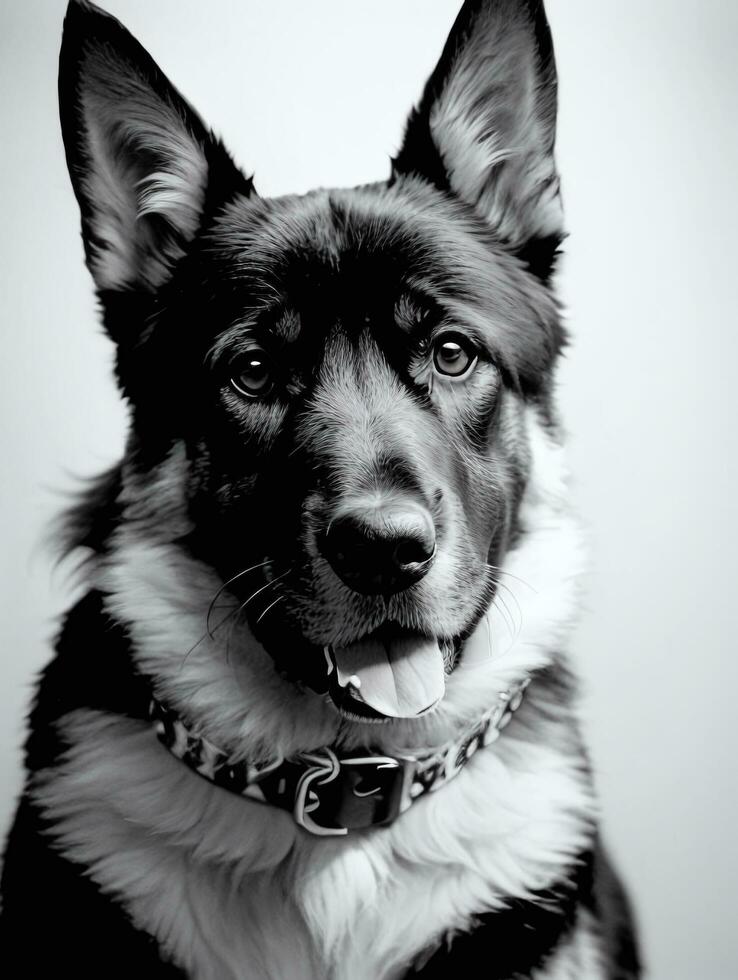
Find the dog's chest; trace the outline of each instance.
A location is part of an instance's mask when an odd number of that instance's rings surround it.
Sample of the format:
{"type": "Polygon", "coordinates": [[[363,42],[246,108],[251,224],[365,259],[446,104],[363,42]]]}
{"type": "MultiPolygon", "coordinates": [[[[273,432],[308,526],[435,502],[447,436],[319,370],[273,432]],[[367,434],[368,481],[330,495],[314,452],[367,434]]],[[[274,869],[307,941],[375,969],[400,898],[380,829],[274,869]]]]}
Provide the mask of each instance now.
{"type": "Polygon", "coordinates": [[[301,833],[287,814],[217,789],[193,774],[154,740],[148,726],[85,709],[63,721],[65,740],[72,746],[63,763],[38,781],[36,800],[52,823],[57,848],[86,867],[102,891],[122,905],[137,927],[156,938],[164,953],[197,980],[392,980],[403,975],[423,952],[438,943],[448,931],[465,928],[473,914],[502,905],[506,899],[549,887],[588,842],[592,797],[577,765],[549,748],[506,740],[513,755],[528,754],[512,766],[488,750],[477,755],[455,781],[416,805],[389,828],[350,838],[322,840],[301,833]]]}
{"type": "MultiPolygon", "coordinates": [[[[313,872],[310,879],[293,886],[293,870],[290,866],[235,878],[217,866],[169,857],[163,851],[156,860],[149,850],[146,890],[123,901],[136,924],[155,936],[167,954],[195,980],[394,980],[404,975],[418,954],[436,942],[438,933],[449,923],[461,926],[464,918],[454,906],[454,893],[473,894],[472,871],[455,877],[448,896],[444,896],[446,874],[439,868],[423,873],[400,873],[377,897],[365,855],[346,860],[339,875],[330,866],[313,872]],[[291,888],[309,890],[311,907],[299,907],[291,888]],[[352,909],[351,922],[346,921],[348,909],[352,909]],[[433,909],[429,908],[429,897],[433,895],[433,909]]],[[[132,851],[120,856],[122,874],[126,863],[138,860],[132,851]]]]}

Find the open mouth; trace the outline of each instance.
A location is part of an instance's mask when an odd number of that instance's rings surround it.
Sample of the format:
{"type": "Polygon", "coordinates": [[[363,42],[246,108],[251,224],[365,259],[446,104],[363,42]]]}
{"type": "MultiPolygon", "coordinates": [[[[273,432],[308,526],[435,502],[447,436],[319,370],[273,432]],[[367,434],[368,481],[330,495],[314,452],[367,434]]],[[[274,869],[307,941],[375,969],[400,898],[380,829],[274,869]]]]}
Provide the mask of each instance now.
{"type": "Polygon", "coordinates": [[[445,694],[446,665],[454,655],[453,641],[444,641],[402,629],[395,624],[388,623],[372,633],[345,646],[329,646],[324,649],[328,674],[328,693],[341,713],[352,719],[379,721],[394,718],[416,718],[432,709],[445,694]]]}
{"type": "MultiPolygon", "coordinates": [[[[485,659],[489,653],[488,632],[481,620],[470,633],[451,637],[438,637],[410,629],[390,620],[373,631],[349,643],[315,646],[300,635],[299,631],[280,617],[270,616],[251,605],[247,613],[252,630],[274,661],[277,669],[284,678],[328,697],[343,717],[353,721],[387,722],[393,719],[416,719],[431,711],[444,697],[447,679],[462,657],[466,660],[485,659]]],[[[274,580],[268,568],[265,573],[267,584],[274,580]]],[[[274,601],[270,595],[265,600],[268,608],[274,601]]]]}

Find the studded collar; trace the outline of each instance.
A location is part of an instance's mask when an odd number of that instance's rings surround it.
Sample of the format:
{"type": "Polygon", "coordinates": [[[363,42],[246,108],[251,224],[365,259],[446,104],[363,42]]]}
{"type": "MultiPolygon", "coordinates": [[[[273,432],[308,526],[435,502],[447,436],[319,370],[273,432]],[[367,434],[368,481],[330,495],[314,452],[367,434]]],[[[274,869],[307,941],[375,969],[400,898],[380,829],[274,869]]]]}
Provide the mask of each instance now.
{"type": "Polygon", "coordinates": [[[159,739],[173,755],[210,782],[243,797],[291,811],[296,823],[311,834],[322,836],[339,836],[354,831],[390,824],[424,795],[438,790],[456,775],[477,751],[495,741],[520,704],[530,679],[526,678],[499,695],[497,701],[465,735],[440,751],[426,754],[395,756],[360,750],[345,754],[333,746],[257,764],[244,761],[230,762],[228,754],[191,728],[174,712],[155,699],[150,703],[150,716],[159,739]]]}

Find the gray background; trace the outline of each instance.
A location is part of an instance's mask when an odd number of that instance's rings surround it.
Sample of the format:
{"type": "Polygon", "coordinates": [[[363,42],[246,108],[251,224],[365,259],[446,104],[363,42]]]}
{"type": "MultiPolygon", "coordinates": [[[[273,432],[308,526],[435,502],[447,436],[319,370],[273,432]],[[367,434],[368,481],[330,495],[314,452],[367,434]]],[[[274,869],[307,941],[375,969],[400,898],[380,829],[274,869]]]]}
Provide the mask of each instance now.
{"type": "MultiPolygon", "coordinates": [[[[570,235],[560,283],[574,340],[560,374],[561,407],[569,431],[575,494],[591,533],[593,569],[575,651],[584,680],[584,713],[603,805],[605,828],[636,899],[653,980],[727,980],[738,976],[738,953],[732,929],[736,906],[734,738],[736,595],[734,404],[736,243],[736,4],[717,0],[548,0],[561,77],[559,156],[570,235]]],[[[0,162],[2,378],[2,673],[0,677],[0,823],[7,821],[20,783],[19,754],[23,714],[34,673],[46,658],[56,615],[70,600],[64,575],[53,576],[45,544],[48,522],[75,481],[112,461],[121,449],[125,417],[110,378],[111,351],[96,325],[91,283],[83,266],[76,208],[64,165],[55,104],[56,61],[64,4],[53,0],[0,4],[0,162]]],[[[226,141],[264,194],[367,182],[387,174],[387,157],[397,149],[404,117],[434,62],[460,3],[456,0],[314,1],[108,0],[107,8],[121,17],[226,141]]]]}

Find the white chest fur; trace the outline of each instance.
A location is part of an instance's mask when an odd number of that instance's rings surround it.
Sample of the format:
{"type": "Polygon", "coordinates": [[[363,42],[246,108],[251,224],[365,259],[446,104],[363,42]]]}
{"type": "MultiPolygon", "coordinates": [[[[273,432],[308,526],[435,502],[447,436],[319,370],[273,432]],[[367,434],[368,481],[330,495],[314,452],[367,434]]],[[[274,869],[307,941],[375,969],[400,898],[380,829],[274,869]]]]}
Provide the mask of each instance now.
{"type": "Polygon", "coordinates": [[[402,975],[415,958],[447,931],[464,927],[472,913],[500,906],[508,896],[522,897],[557,880],[570,860],[587,846],[593,799],[575,758],[556,746],[566,743],[549,737],[530,741],[524,711],[496,745],[479,752],[454,782],[420,802],[390,827],[338,839],[316,839],[300,831],[285,812],[241,799],[200,779],[159,745],[148,725],[85,709],[66,716],[61,727],[70,747],[61,766],[40,775],[34,796],[52,823],[57,848],[85,866],[103,891],[120,900],[138,927],[155,936],[170,957],[198,980],[388,980],[402,975]]]}

